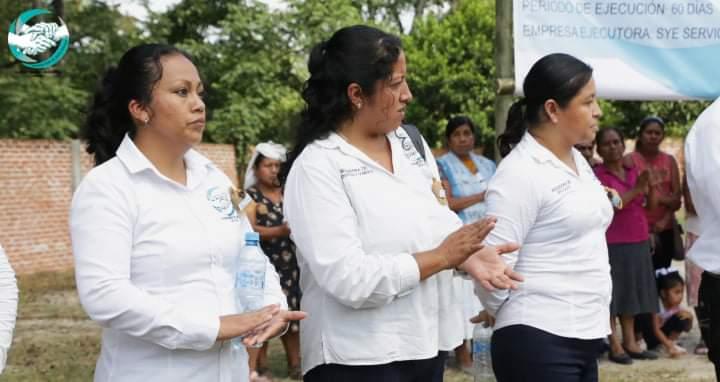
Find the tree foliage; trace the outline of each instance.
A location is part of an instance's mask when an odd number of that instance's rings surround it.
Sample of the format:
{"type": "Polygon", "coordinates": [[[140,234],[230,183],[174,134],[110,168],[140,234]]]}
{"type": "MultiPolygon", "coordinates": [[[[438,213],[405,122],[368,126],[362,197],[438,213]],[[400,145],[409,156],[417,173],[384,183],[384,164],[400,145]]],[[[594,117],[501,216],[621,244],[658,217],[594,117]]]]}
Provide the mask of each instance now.
{"type": "MultiPolygon", "coordinates": [[[[449,117],[459,114],[468,115],[478,124],[480,135],[478,141],[487,145],[493,142],[494,70],[493,56],[495,12],[493,0],[287,0],[285,8],[271,9],[260,0],[182,0],[163,13],[150,13],[149,19],[142,22],[119,12],[117,8],[99,0],[0,0],[0,31],[5,34],[10,23],[21,11],[36,6],[61,8],[71,35],[71,48],[62,63],[48,72],[38,73],[24,69],[6,52],[0,56],[0,137],[27,138],[74,138],[84,118],[84,110],[100,75],[130,47],[142,42],[165,42],[179,46],[194,55],[208,86],[207,108],[209,116],[205,139],[214,142],[235,143],[240,150],[261,140],[287,141],[296,116],[303,106],[300,91],[307,76],[306,61],[310,48],[341,27],[361,23],[375,25],[390,32],[402,35],[408,60],[408,75],[414,98],[407,115],[407,121],[418,125],[432,146],[441,144],[445,124],[449,117]]],[[[670,135],[682,135],[707,104],[702,102],[629,102],[603,101],[604,125],[618,126],[630,134],[645,115],[658,115],[667,120],[670,135]]]]}
{"type": "Polygon", "coordinates": [[[419,127],[430,144],[436,146],[440,144],[445,125],[450,117],[461,114],[469,116],[476,124],[480,132],[479,142],[491,142],[494,132],[493,122],[494,84],[493,37],[495,24],[494,11],[494,2],[490,0],[462,1],[446,15],[430,14],[417,24],[412,33],[405,41],[411,90],[414,96],[414,100],[409,107],[407,119],[419,127]]]}

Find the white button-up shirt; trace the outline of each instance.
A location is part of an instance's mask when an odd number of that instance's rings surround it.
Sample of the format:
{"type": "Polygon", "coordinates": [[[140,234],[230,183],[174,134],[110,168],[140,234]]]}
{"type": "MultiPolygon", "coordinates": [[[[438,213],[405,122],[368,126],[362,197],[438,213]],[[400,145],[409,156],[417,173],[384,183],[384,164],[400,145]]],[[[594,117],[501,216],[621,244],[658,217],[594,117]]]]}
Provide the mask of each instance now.
{"type": "Polygon", "coordinates": [[[689,190],[697,213],[702,232],[689,251],[689,258],[702,269],[720,275],[720,99],[709,106],[698,118],[685,139],[685,165],[689,190]]]}
{"type": "Polygon", "coordinates": [[[386,134],[392,149],[392,174],[335,133],[308,145],[294,163],[286,184],[284,206],[292,237],[297,246],[303,296],[300,307],[309,314],[300,326],[303,373],[320,364],[371,365],[436,357],[438,350],[451,350],[462,342],[462,305],[453,298],[452,271],[444,271],[420,282],[418,265],[412,254],[436,248],[445,237],[462,225],[461,220],[436,198],[432,191],[433,178],[440,180],[434,160],[426,145],[427,160],[422,159],[402,128],[386,134]]]}
{"type": "Polygon", "coordinates": [[[18,289],[15,274],[7,258],[3,248],[0,244],[0,375],[6,364],[8,352],[12,341],[13,333],[16,321],[18,300],[18,289]]]}
{"type": "MultiPolygon", "coordinates": [[[[82,305],[91,318],[103,326],[102,347],[95,373],[95,381],[248,381],[247,353],[241,347],[237,352],[229,341],[216,341],[221,315],[235,314],[233,263],[243,244],[244,233],[251,230],[248,219],[233,208],[229,193],[230,179],[206,158],[190,149],[184,158],[187,169],[187,185],[181,185],[162,175],[126,135],[115,157],[90,171],[75,192],[71,212],[71,231],[78,291],[82,305]]],[[[266,303],[286,304],[275,269],[268,263],[266,274],[266,303]]]]}
{"type": "Polygon", "coordinates": [[[475,291],[481,296],[483,304],[496,319],[495,329],[517,324],[527,325],[563,337],[585,339],[600,339],[609,333],[609,307],[611,296],[611,281],[605,232],[612,219],[613,211],[603,187],[579,152],[572,150],[577,169],[577,174],[531,136],[527,132],[520,142],[500,164],[495,176],[491,179],[487,193],[488,215],[497,217],[498,221],[486,241],[490,246],[512,241],[521,245],[520,250],[507,256],[507,261],[526,279],[517,290],[488,292],[477,286],[475,291]]]}

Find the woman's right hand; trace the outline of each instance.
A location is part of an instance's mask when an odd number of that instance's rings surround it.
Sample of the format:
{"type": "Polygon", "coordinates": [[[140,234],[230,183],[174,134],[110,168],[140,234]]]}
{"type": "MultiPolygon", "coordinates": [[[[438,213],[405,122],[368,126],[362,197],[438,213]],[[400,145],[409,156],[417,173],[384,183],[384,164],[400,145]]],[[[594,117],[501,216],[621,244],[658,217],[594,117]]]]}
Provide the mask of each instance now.
{"type": "Polygon", "coordinates": [[[465,225],[449,235],[435,250],[446,260],[446,269],[456,268],[467,260],[470,256],[483,248],[483,241],[494,227],[497,219],[493,217],[487,217],[471,224],[465,225]]]}
{"type": "Polygon", "coordinates": [[[228,315],[220,317],[220,328],[218,333],[217,340],[222,341],[245,335],[257,329],[267,326],[273,318],[280,310],[279,305],[274,304],[255,311],[239,314],[228,315]]]}

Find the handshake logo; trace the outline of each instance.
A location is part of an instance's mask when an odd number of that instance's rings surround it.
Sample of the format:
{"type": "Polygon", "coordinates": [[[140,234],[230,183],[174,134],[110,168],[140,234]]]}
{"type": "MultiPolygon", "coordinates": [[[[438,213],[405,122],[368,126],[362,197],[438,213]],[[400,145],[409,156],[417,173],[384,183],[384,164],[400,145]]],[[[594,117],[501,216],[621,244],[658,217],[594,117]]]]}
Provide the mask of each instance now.
{"type": "Polygon", "coordinates": [[[34,69],[45,69],[51,67],[61,60],[68,50],[69,44],[69,32],[67,27],[61,18],[57,17],[58,23],[52,22],[40,22],[30,26],[26,23],[33,18],[40,15],[53,14],[45,9],[32,9],[22,13],[10,26],[8,36],[8,44],[11,54],[25,66],[34,69]],[[46,59],[39,61],[33,57],[49,51],[54,48],[53,53],[46,59]]]}

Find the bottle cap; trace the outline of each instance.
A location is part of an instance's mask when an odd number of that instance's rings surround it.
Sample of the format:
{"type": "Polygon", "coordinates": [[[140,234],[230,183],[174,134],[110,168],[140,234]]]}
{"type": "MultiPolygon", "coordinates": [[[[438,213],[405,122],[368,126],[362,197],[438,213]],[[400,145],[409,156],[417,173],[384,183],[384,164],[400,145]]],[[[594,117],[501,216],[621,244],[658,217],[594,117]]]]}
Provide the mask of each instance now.
{"type": "Polygon", "coordinates": [[[255,232],[246,232],[245,235],[245,241],[258,241],[260,240],[259,233],[255,232]]]}

